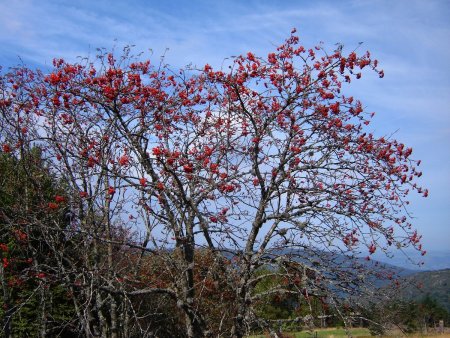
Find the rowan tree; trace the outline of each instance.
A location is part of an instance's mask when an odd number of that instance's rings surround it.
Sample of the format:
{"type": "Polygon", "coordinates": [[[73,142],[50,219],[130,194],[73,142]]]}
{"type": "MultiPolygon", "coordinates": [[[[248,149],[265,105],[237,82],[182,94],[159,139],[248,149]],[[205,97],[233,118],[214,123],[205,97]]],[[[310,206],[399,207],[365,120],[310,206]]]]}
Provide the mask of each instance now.
{"type": "MultiPolygon", "coordinates": [[[[388,136],[376,136],[368,130],[373,113],[366,112],[362,103],[346,93],[345,86],[359,79],[366,69],[385,76],[369,52],[359,55],[354,51],[345,54],[342,45],[328,53],[321,45],[306,50],[293,31],[290,37],[273,52],[262,58],[251,53],[233,58],[222,70],[214,70],[209,64],[200,69],[171,70],[162,60],[154,64],[131,57],[129,48],[120,56],[101,52],[96,59],[73,64],[60,60],[54,60],[54,68],[49,74],[20,67],[2,76],[0,102],[2,133],[0,141],[4,152],[17,152],[24,147],[39,144],[53,172],[65,182],[72,194],[67,202],[76,221],[72,230],[81,236],[86,254],[83,286],[96,286],[85,295],[97,295],[97,309],[101,304],[111,316],[100,318],[96,330],[115,337],[119,334],[119,317],[133,315],[131,297],[161,295],[170,298],[183,315],[187,337],[210,336],[213,332],[207,308],[202,307],[202,294],[218,281],[234,291],[234,308],[227,316],[233,320],[227,335],[242,337],[257,325],[270,331],[271,323],[258,315],[253,306],[269,295],[297,294],[305,298],[326,299],[338,308],[343,296],[362,292],[361,285],[370,282],[365,267],[356,257],[362,252],[367,252],[367,260],[377,249],[386,252],[411,245],[424,253],[406,210],[408,193],[413,190],[427,197],[428,191],[416,185],[419,161],[411,159],[411,149],[388,136]],[[141,274],[143,263],[149,257],[157,258],[158,271],[146,284],[130,282],[141,274]],[[200,248],[205,248],[214,258],[204,278],[195,278],[200,248]],[[257,285],[271,276],[282,282],[259,294],[257,285]],[[119,257],[132,261],[133,279],[129,269],[120,269],[119,257]],[[222,273],[213,273],[217,263],[224,269],[222,273]],[[157,273],[169,276],[159,281],[157,273]],[[265,267],[266,275],[257,274],[265,267]]],[[[86,318],[85,335],[92,334],[92,319],[86,318]]]]}

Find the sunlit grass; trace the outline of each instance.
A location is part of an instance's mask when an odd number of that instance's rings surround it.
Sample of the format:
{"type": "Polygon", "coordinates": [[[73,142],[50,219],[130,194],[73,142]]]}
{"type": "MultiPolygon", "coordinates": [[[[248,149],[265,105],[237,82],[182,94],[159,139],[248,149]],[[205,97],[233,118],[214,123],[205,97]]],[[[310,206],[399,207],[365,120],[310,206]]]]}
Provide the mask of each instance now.
{"type": "MultiPolygon", "coordinates": [[[[342,328],[329,328],[327,329],[319,329],[311,331],[293,332],[285,332],[285,337],[294,338],[347,338],[349,331],[352,338],[368,338],[372,337],[369,330],[366,328],[353,328],[348,331],[342,328]]],[[[412,338],[443,338],[450,337],[450,334],[441,334],[431,333],[428,335],[426,334],[415,333],[406,335],[391,334],[393,335],[375,336],[381,338],[405,337],[412,338]]],[[[269,334],[261,334],[259,335],[255,335],[247,336],[247,338],[266,338],[270,337],[269,334]]]]}
{"type": "MultiPolygon", "coordinates": [[[[345,329],[341,328],[330,328],[328,329],[320,329],[312,331],[293,332],[287,333],[289,337],[300,338],[311,338],[315,337],[322,338],[344,338],[348,337],[348,333],[345,329]]],[[[370,331],[366,328],[353,328],[349,330],[352,337],[370,336],[370,331]]],[[[270,336],[268,335],[253,335],[248,338],[265,338],[270,336]]]]}

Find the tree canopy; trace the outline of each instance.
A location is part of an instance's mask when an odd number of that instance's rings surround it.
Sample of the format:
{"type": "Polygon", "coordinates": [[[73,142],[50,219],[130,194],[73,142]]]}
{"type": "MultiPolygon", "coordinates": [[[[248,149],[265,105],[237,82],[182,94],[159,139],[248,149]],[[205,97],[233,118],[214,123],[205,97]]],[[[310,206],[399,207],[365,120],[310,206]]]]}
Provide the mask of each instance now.
{"type": "Polygon", "coordinates": [[[386,252],[411,246],[425,254],[407,211],[409,192],[416,192],[426,197],[429,192],[417,184],[420,162],[411,158],[412,149],[388,136],[376,136],[368,129],[374,113],[365,111],[362,101],[345,94],[345,87],[360,79],[366,70],[385,76],[369,52],[358,55],[355,50],[345,54],[342,45],[329,53],[320,45],[307,50],[293,31],[290,38],[264,58],[251,53],[233,58],[223,69],[215,70],[209,65],[196,69],[173,70],[161,60],[155,64],[133,57],[127,48],[121,56],[101,52],[94,61],[87,59],[74,64],[57,59],[50,74],[20,66],[0,77],[0,141],[4,155],[22,158],[34,147],[39,147],[43,161],[51,174],[64,184],[65,194],[41,207],[47,214],[62,211],[70,225],[62,227],[48,222],[40,226],[59,230],[64,239],[41,238],[56,254],[58,246],[77,240],[80,257],[63,257],[53,272],[62,283],[71,288],[81,331],[86,335],[130,336],[133,331],[150,337],[158,328],[156,314],[167,300],[179,313],[172,319],[183,327],[188,337],[202,337],[225,333],[240,338],[256,327],[273,331],[270,320],[261,317],[255,306],[269,295],[296,295],[307,301],[320,299],[338,309],[345,296],[357,295],[372,281],[370,273],[380,276],[379,268],[362,263],[358,256],[365,251],[368,260],[377,249],[386,252]],[[216,315],[206,303],[205,293],[217,290],[217,300],[228,300],[216,315]],[[148,306],[148,321],[144,325],[136,309],[148,306]],[[154,303],[139,303],[137,297],[154,297],[154,303]]]}

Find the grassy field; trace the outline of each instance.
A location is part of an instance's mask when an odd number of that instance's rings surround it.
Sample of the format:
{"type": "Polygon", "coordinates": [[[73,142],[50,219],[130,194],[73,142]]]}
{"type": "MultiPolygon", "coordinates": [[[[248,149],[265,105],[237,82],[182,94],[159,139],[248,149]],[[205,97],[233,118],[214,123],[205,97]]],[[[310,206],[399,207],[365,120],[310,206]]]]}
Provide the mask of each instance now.
{"type": "MultiPolygon", "coordinates": [[[[347,338],[348,336],[344,328],[330,328],[328,329],[323,329],[311,331],[306,331],[291,333],[288,334],[292,337],[299,338],[312,338],[316,337],[321,338],[347,338]]],[[[352,337],[359,337],[370,336],[369,330],[365,328],[354,328],[350,330],[352,337]]],[[[249,336],[249,338],[265,338],[269,335],[256,335],[254,336],[249,336]]]]}
{"type": "MultiPolygon", "coordinates": [[[[348,338],[347,332],[341,328],[330,328],[328,329],[321,329],[312,331],[307,331],[288,333],[289,337],[302,338],[312,338],[316,337],[321,338],[348,338]]],[[[364,328],[354,328],[350,330],[352,337],[357,338],[368,338],[372,337],[368,329],[364,328]]],[[[407,336],[406,337],[411,338],[420,338],[424,337],[429,338],[450,338],[450,334],[444,334],[436,335],[438,334],[423,335],[415,333],[407,336]]],[[[397,335],[393,335],[385,336],[375,336],[378,338],[384,338],[405,337],[403,334],[397,335]]],[[[255,335],[253,336],[248,336],[248,338],[266,338],[270,335],[255,335]]]]}

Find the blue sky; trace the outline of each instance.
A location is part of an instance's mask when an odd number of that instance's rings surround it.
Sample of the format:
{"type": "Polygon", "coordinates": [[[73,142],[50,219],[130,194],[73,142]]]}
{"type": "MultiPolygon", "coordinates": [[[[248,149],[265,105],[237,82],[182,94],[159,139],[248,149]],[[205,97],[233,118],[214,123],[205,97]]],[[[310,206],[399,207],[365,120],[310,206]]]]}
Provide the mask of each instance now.
{"type": "Polygon", "coordinates": [[[372,128],[379,137],[395,133],[395,137],[414,149],[414,158],[422,160],[423,178],[422,182],[430,191],[429,199],[413,198],[410,210],[416,219],[414,223],[423,235],[426,250],[450,250],[450,2],[429,0],[319,1],[219,1],[152,1],[124,1],[102,0],[92,1],[0,0],[0,64],[5,68],[19,63],[19,57],[30,67],[47,68],[54,57],[61,57],[74,62],[78,56],[94,55],[97,47],[120,49],[123,45],[134,45],[136,53],[143,52],[146,58],[156,59],[168,49],[166,61],[174,67],[182,67],[189,63],[201,66],[207,63],[219,68],[225,58],[250,51],[263,56],[285,39],[295,26],[305,46],[310,47],[321,41],[332,50],[337,42],[344,44],[349,50],[357,47],[359,42],[364,42],[359,51],[370,50],[373,56],[378,59],[387,76],[381,80],[372,73],[354,84],[348,90],[361,100],[368,110],[377,112],[372,128]]]}

